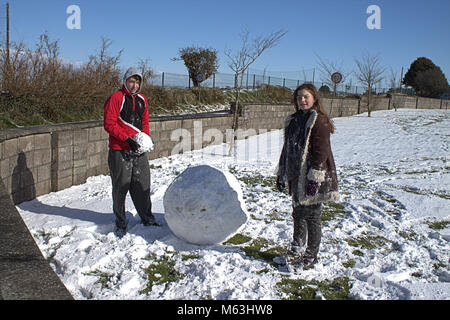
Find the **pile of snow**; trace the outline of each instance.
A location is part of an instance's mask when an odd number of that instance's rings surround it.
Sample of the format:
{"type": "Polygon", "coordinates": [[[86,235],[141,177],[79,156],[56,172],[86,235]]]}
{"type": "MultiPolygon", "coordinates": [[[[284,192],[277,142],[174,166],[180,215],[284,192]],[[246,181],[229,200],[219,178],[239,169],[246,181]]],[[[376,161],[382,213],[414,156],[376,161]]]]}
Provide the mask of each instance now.
{"type": "Polygon", "coordinates": [[[140,148],[136,152],[140,154],[151,151],[154,149],[154,145],[152,140],[150,136],[143,132],[139,132],[132,138],[139,144],[140,148]]]}
{"type": "MultiPolygon", "coordinates": [[[[287,194],[275,192],[273,174],[282,146],[282,129],[237,142],[237,156],[228,158],[228,148],[221,145],[150,161],[152,178],[151,195],[155,217],[162,226],[143,227],[129,195],[125,201],[129,231],[121,240],[114,235],[114,216],[112,212],[111,181],[109,176],[90,177],[85,184],[41,196],[17,207],[40,249],[75,299],[283,299],[289,296],[280,289],[280,284],[290,281],[318,282],[346,278],[351,286],[349,296],[358,299],[450,299],[450,267],[449,263],[450,241],[450,110],[414,110],[403,109],[396,111],[375,111],[369,118],[367,114],[333,119],[337,131],[330,137],[338,174],[341,204],[324,207],[322,237],[318,263],[310,270],[292,273],[270,260],[271,254],[288,247],[292,237],[291,199],[287,194]],[[239,244],[194,245],[177,238],[166,223],[163,197],[170,183],[190,166],[207,164],[222,171],[229,171],[239,180],[249,219],[239,232],[244,240],[239,244]],[[163,275],[154,273],[152,290],[145,291],[149,284],[148,270],[155,266],[170,268],[182,275],[172,282],[165,280],[163,275]]],[[[317,289],[317,285],[311,284],[308,290],[317,289]]]]}
{"type": "Polygon", "coordinates": [[[165,212],[165,219],[172,232],[180,238],[190,243],[203,245],[220,243],[236,233],[247,220],[247,216],[240,185],[236,178],[228,172],[219,170],[207,165],[202,165],[188,168],[174,180],[165,193],[163,200],[165,212]]]}

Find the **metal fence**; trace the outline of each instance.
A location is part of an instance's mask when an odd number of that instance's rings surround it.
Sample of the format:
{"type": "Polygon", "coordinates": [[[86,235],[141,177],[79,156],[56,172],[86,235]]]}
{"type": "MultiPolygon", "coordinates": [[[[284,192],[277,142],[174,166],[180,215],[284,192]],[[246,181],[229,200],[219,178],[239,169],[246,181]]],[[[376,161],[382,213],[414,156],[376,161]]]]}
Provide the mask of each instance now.
{"type": "MultiPolygon", "coordinates": [[[[323,82],[315,82],[297,79],[292,79],[281,77],[277,77],[272,75],[251,73],[247,73],[243,75],[242,84],[242,89],[256,89],[263,84],[284,87],[293,90],[302,83],[306,82],[313,83],[318,89],[324,86],[328,87],[331,93],[335,91],[332,84],[323,82]]],[[[181,74],[161,72],[153,75],[149,82],[153,85],[165,87],[172,87],[191,88],[193,84],[188,74],[181,74]]],[[[232,89],[236,87],[234,74],[216,73],[201,83],[201,87],[213,88],[232,89]]],[[[349,94],[362,94],[366,92],[367,88],[343,83],[336,86],[336,95],[349,94]]],[[[372,89],[374,93],[386,93],[389,89],[377,87],[372,89]]]]}

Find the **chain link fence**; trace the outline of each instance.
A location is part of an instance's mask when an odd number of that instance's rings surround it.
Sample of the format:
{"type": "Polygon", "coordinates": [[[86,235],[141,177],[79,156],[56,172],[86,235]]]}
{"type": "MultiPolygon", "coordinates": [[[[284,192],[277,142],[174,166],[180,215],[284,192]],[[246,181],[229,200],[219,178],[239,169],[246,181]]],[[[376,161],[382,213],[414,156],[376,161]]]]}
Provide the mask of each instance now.
{"type": "MultiPolygon", "coordinates": [[[[295,79],[277,76],[274,76],[273,73],[267,72],[260,74],[248,72],[242,77],[242,88],[247,90],[256,89],[263,85],[269,85],[287,88],[293,90],[298,86],[306,82],[313,83],[318,89],[322,88],[322,92],[327,92],[334,93],[334,89],[333,84],[322,82],[306,80],[306,76],[301,79],[295,79]]],[[[188,74],[183,74],[160,72],[154,74],[149,81],[152,85],[166,87],[192,88],[193,84],[188,74]]],[[[201,83],[201,87],[228,89],[232,89],[236,87],[235,78],[235,74],[216,73],[201,83]]],[[[336,86],[336,95],[344,95],[353,94],[357,95],[364,94],[368,88],[343,83],[336,86]]],[[[377,87],[372,89],[376,94],[387,93],[390,89],[377,87]]],[[[413,94],[406,89],[396,89],[396,92],[402,91],[404,93],[413,94]]],[[[240,84],[241,79],[237,80],[240,84]]]]}

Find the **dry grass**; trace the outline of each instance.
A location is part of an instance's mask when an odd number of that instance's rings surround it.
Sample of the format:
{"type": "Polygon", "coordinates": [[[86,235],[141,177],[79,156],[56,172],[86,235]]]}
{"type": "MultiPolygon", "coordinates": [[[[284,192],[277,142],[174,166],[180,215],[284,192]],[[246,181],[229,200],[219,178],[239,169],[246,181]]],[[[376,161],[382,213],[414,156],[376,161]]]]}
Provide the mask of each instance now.
{"type": "Polygon", "coordinates": [[[79,67],[64,63],[59,56],[59,47],[57,41],[51,42],[47,34],[43,34],[34,50],[28,48],[22,43],[11,45],[9,63],[6,50],[0,51],[1,69],[0,67],[2,91],[0,103],[0,124],[5,125],[6,119],[10,119],[10,126],[20,126],[47,123],[76,121],[102,118],[104,100],[120,86],[121,78],[119,64],[121,52],[114,56],[109,56],[107,50],[111,42],[103,38],[100,50],[96,55],[90,56],[88,62],[79,67]]]}

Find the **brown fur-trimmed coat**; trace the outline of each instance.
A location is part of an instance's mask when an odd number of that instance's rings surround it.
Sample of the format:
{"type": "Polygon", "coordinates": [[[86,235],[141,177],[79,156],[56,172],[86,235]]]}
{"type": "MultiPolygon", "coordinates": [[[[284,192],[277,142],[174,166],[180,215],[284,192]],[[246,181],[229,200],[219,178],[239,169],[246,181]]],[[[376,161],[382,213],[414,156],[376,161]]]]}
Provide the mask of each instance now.
{"type": "Polygon", "coordinates": [[[310,205],[330,201],[335,201],[339,200],[338,185],[335,163],[331,149],[330,140],[331,128],[326,117],[317,113],[314,109],[307,113],[308,117],[305,123],[304,128],[300,133],[305,135],[298,141],[302,141],[301,149],[298,149],[298,156],[294,161],[299,161],[294,167],[298,174],[287,176],[286,169],[287,166],[292,166],[286,158],[291,159],[286,153],[289,136],[288,126],[297,114],[292,114],[285,119],[285,133],[283,150],[280,156],[280,160],[278,166],[277,174],[282,182],[288,181],[289,187],[289,192],[293,200],[293,207],[300,205],[310,205]],[[319,183],[319,188],[317,194],[313,196],[306,195],[306,187],[309,181],[313,181],[319,183]]]}

